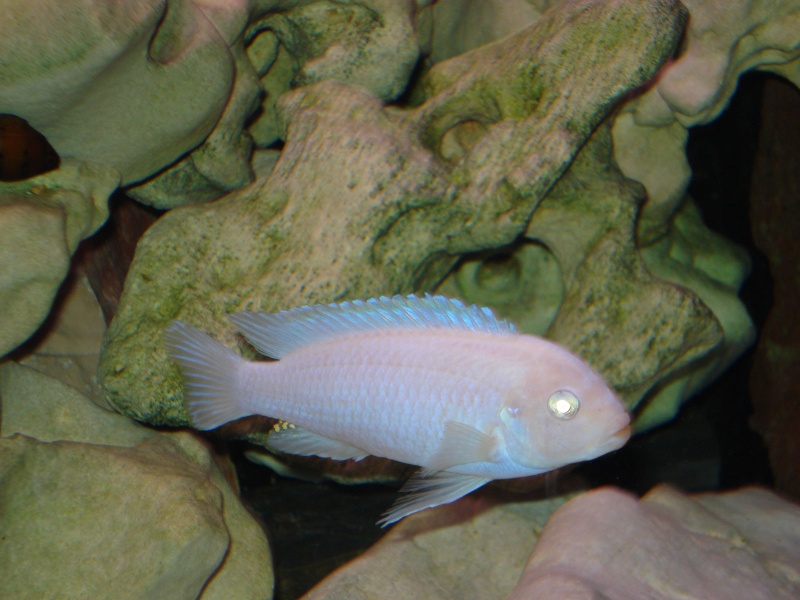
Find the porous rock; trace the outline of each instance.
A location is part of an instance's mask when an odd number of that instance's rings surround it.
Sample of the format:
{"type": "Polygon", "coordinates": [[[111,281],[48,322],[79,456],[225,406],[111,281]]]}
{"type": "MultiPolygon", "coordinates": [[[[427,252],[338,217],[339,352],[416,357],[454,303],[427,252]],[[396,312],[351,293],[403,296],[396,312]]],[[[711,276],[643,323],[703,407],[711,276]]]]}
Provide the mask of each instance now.
{"type": "MultiPolygon", "coordinates": [[[[361,90],[327,81],[284,94],[280,103],[286,140],[280,159],[268,177],[209,206],[180,208],[165,216],[149,230],[139,245],[117,316],[108,331],[101,364],[101,375],[106,396],[119,411],[150,423],[181,425],[188,424],[178,369],[166,360],[160,335],[171,320],[178,318],[204,329],[230,345],[236,338],[223,316],[241,310],[273,311],[303,304],[406,292],[427,288],[440,280],[462,253],[506,245],[524,233],[533,212],[616,101],[649,78],[670,54],[679,37],[685,15],[676,2],[568,2],[556,7],[535,24],[508,38],[433,66],[421,86],[428,99],[414,109],[389,108],[361,90]],[[477,116],[482,134],[461,152],[444,156],[442,142],[450,131],[477,116]]],[[[632,220],[636,208],[625,201],[632,220]]]]}
{"type": "Polygon", "coordinates": [[[711,122],[726,108],[742,74],[752,70],[766,71],[786,77],[796,86],[800,85],[800,75],[798,71],[800,4],[797,0],[774,2],[767,0],[736,0],[722,4],[713,0],[685,0],[690,15],[684,45],[679,55],[663,68],[653,86],[624,106],[617,120],[614,131],[617,160],[625,174],[647,186],[649,197],[638,226],[640,240],[646,244],[664,234],[669,217],[683,201],[691,173],[684,153],[688,128],[711,122]]]}
{"type": "MultiPolygon", "coordinates": [[[[725,300],[735,308],[742,306],[735,294],[742,277],[731,282],[731,290],[709,284],[710,293],[689,278],[693,275],[699,280],[701,275],[692,263],[667,275],[665,267],[653,274],[635,240],[636,220],[644,189],[625,178],[613,162],[610,131],[606,123],[597,130],[534,213],[522,240],[500,252],[506,253],[505,261],[493,268],[491,255],[464,263],[438,290],[481,304],[488,304],[528,333],[544,335],[580,352],[617,389],[630,409],[640,408],[635,426],[641,430],[674,417],[682,401],[700,386],[702,372],[728,365],[727,350],[736,355],[743,347],[728,343],[717,315],[725,300]],[[477,269],[503,271],[481,282],[468,278],[477,269]],[[666,380],[674,383],[667,394],[658,384],[666,380]]],[[[693,240],[714,238],[696,218],[693,240]]],[[[750,324],[742,309],[729,321],[750,324]]],[[[674,234],[679,242],[686,227],[682,226],[674,234]]],[[[745,344],[753,337],[749,329],[745,344]]]]}
{"type": "MultiPolygon", "coordinates": [[[[609,142],[598,132],[536,210],[526,234],[510,246],[466,256],[452,276],[441,285],[438,291],[491,307],[514,322],[524,332],[552,337],[578,350],[621,391],[629,407],[637,407],[636,431],[646,430],[673,418],[682,404],[727,368],[755,340],[755,327],[737,294],[751,267],[747,252],[708,229],[685,191],[690,172],[685,153],[687,129],[677,121],[643,132],[636,108],[662,84],[660,78],[630,97],[613,120],[613,159],[608,153],[609,142]],[[619,253],[604,263],[590,252],[602,233],[614,231],[619,253]],[[562,304],[570,289],[584,291],[581,301],[605,295],[615,299],[601,311],[595,302],[562,304]],[[682,322],[681,305],[685,316],[702,314],[707,306],[718,324],[687,326],[694,318],[682,322]],[[575,266],[593,261],[597,268],[584,269],[581,283],[573,280],[575,266]],[[612,339],[628,339],[627,351],[603,347],[612,339]],[[688,302],[674,286],[692,291],[703,303],[688,302]],[[646,185],[638,191],[623,183],[626,176],[646,185]],[[638,359],[655,349],[665,361],[638,359]],[[577,331],[595,339],[592,344],[573,339],[577,331]],[[603,323],[611,335],[598,335],[592,324],[603,323]],[[636,204],[634,213],[617,207],[636,204]],[[660,315],[656,322],[647,318],[648,307],[651,315],[660,315]],[[573,316],[582,314],[584,323],[576,323],[573,316]],[[565,314],[569,307],[576,312],[572,317],[565,314]],[[672,288],[650,278],[672,283],[672,288]],[[626,287],[627,301],[620,297],[626,287]],[[592,145],[603,150],[589,152],[592,145]]],[[[545,3],[503,3],[503,10],[487,9],[488,3],[474,4],[453,0],[433,5],[430,18],[434,20],[432,54],[434,60],[520,29],[528,22],[540,18],[545,3]]],[[[479,128],[476,120],[452,128],[460,133],[447,140],[449,152],[459,152],[459,146],[470,145],[479,128]]],[[[712,61],[724,55],[696,53],[692,60],[712,61]]],[[[683,57],[662,67],[662,73],[680,67],[683,57]]],[[[766,6],[751,18],[766,19],[766,6]]],[[[698,10],[714,9],[699,2],[698,10]]]]}

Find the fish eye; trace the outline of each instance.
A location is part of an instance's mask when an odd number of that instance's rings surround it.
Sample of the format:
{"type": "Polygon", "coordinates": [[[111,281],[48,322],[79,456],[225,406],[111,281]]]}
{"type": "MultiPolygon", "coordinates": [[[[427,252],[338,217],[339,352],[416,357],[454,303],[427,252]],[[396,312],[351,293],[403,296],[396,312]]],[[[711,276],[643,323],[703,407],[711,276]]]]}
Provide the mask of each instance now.
{"type": "Polygon", "coordinates": [[[577,396],[571,392],[566,390],[558,390],[551,395],[548,400],[548,408],[552,415],[559,419],[566,420],[570,419],[575,416],[580,406],[580,402],[577,396]]]}

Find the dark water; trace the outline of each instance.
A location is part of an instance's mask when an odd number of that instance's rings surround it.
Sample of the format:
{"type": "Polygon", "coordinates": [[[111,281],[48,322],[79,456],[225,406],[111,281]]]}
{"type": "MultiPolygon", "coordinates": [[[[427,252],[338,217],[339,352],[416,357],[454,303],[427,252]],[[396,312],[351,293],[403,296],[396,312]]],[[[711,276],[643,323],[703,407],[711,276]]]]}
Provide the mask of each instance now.
{"type": "Polygon", "coordinates": [[[272,550],[276,577],[276,600],[288,600],[297,598],[338,567],[356,557],[379,539],[386,531],[376,525],[382,514],[397,498],[397,490],[389,486],[378,485],[345,486],[330,482],[312,483],[273,475],[267,468],[255,465],[241,457],[237,463],[243,497],[266,526],[272,550]]]}

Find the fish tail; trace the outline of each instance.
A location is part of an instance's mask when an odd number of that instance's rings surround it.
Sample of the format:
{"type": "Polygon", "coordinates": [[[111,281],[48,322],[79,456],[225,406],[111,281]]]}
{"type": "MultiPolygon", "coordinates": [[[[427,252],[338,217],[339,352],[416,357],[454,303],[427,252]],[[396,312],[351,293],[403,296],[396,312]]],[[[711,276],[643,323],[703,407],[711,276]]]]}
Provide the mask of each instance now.
{"type": "Polygon", "coordinates": [[[174,320],[167,329],[163,337],[169,355],[179,366],[184,378],[187,404],[193,426],[198,429],[206,430],[215,428],[230,421],[253,414],[251,410],[244,404],[238,391],[238,376],[240,369],[247,361],[231,350],[204,333],[185,323],[174,320]]]}

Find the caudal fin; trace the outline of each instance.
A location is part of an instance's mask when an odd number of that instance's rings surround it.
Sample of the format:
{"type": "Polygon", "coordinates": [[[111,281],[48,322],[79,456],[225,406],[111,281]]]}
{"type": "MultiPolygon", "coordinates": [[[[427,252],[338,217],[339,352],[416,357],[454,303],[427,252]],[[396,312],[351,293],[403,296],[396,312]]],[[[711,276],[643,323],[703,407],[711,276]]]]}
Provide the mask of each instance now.
{"type": "Polygon", "coordinates": [[[187,403],[193,426],[205,430],[212,429],[230,421],[252,414],[244,405],[237,391],[237,379],[240,368],[247,361],[217,341],[186,323],[175,321],[170,324],[163,337],[170,357],[177,362],[184,377],[187,403]]]}

